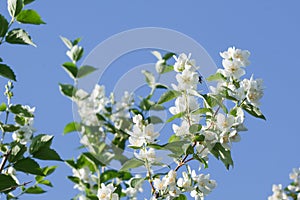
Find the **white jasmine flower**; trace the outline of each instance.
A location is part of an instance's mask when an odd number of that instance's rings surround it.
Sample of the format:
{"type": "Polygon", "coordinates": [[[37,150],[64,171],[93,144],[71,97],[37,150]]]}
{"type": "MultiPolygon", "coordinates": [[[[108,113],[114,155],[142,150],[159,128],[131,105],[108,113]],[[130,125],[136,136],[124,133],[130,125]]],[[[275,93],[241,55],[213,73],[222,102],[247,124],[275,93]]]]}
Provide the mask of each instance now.
{"type": "Polygon", "coordinates": [[[224,70],[225,74],[223,74],[227,77],[231,77],[231,76],[235,78],[236,79],[238,79],[245,74],[245,70],[241,68],[241,62],[234,60],[235,61],[227,60],[223,60],[222,63],[224,67],[225,71],[224,70]]]}
{"type": "Polygon", "coordinates": [[[181,126],[175,125],[177,124],[172,124],[172,128],[176,136],[183,136],[183,137],[189,134],[189,125],[187,121],[185,120],[183,120],[181,126]]]}
{"type": "Polygon", "coordinates": [[[16,131],[12,134],[12,137],[14,141],[18,141],[22,144],[24,145],[31,141],[33,134],[36,130],[33,126],[33,118],[27,118],[27,123],[23,126],[22,126],[16,131]]]}
{"type": "Polygon", "coordinates": [[[192,190],[191,183],[192,185],[191,179],[186,172],[182,172],[182,176],[184,177],[180,177],[177,181],[177,185],[182,188],[186,191],[188,191],[192,190]]]}
{"type": "Polygon", "coordinates": [[[118,194],[114,193],[112,192],[114,192],[116,188],[114,187],[112,183],[108,184],[107,186],[103,183],[102,183],[100,188],[98,189],[97,196],[99,200],[119,200],[119,198],[118,194]]]}
{"type": "Polygon", "coordinates": [[[278,185],[273,185],[272,187],[273,195],[268,197],[268,200],[288,200],[288,197],[284,191],[283,192],[282,185],[280,184],[278,185]]]}
{"type": "Polygon", "coordinates": [[[228,115],[226,118],[222,113],[218,113],[216,119],[217,117],[217,127],[224,132],[225,132],[229,131],[232,126],[235,125],[235,119],[232,115],[228,115]]]}
{"type": "Polygon", "coordinates": [[[165,60],[163,59],[161,54],[157,51],[153,51],[151,52],[158,60],[155,65],[156,70],[158,73],[162,73],[163,67],[164,62],[165,64],[165,60]]]}
{"type": "Polygon", "coordinates": [[[189,70],[192,68],[187,68],[183,70],[181,74],[179,72],[176,76],[176,79],[178,83],[178,88],[179,90],[183,90],[196,89],[198,84],[199,78],[198,74],[196,72],[189,70]]]}
{"type": "Polygon", "coordinates": [[[145,149],[140,149],[138,154],[135,152],[134,154],[136,158],[143,160],[147,160],[150,164],[156,162],[157,160],[156,154],[155,153],[155,149],[151,148],[147,149],[149,150],[145,149]]]}
{"type": "Polygon", "coordinates": [[[167,187],[166,180],[164,179],[155,178],[153,181],[154,188],[159,191],[164,191],[167,187]]]}

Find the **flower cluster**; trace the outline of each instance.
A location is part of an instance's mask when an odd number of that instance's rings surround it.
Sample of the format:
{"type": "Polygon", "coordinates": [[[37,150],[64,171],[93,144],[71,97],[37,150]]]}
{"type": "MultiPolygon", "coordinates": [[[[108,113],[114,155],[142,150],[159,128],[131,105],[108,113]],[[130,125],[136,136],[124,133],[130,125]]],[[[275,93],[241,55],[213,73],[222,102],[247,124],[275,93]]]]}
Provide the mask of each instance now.
{"type": "Polygon", "coordinates": [[[281,184],[272,186],[272,190],[273,194],[267,198],[269,199],[267,200],[289,200],[289,197],[293,198],[291,199],[299,200],[300,198],[300,168],[294,168],[292,172],[289,176],[292,181],[286,188],[283,188],[281,184]]]}

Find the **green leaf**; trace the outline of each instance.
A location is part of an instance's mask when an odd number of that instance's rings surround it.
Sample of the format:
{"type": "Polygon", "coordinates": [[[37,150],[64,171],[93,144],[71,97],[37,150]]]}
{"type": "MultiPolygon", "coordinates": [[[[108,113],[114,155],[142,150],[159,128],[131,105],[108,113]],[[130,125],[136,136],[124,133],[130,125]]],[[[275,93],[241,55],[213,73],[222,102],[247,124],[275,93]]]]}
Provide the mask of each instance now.
{"type": "Polygon", "coordinates": [[[174,66],[170,65],[164,65],[163,68],[163,70],[161,74],[162,74],[173,71],[174,70],[174,66]]]}
{"type": "Polygon", "coordinates": [[[164,60],[166,61],[173,57],[173,56],[177,54],[170,52],[168,53],[166,53],[163,57],[164,60]]]}
{"type": "Polygon", "coordinates": [[[187,198],[184,194],[180,194],[179,196],[174,198],[173,200],[187,200],[187,198]]]}
{"type": "Polygon", "coordinates": [[[41,194],[47,192],[40,187],[38,186],[33,186],[31,187],[30,187],[26,189],[25,190],[24,192],[28,194],[41,194]]]}
{"type": "Polygon", "coordinates": [[[155,83],[155,79],[154,75],[150,72],[146,70],[142,70],[143,75],[144,74],[146,81],[150,87],[154,85],[155,83]]]}
{"type": "Polygon", "coordinates": [[[226,77],[222,74],[221,73],[218,73],[214,74],[206,78],[207,81],[226,81],[226,77]]]}
{"type": "Polygon", "coordinates": [[[0,37],[4,37],[7,32],[8,28],[8,22],[5,17],[0,14],[0,37]]]}
{"type": "Polygon", "coordinates": [[[73,182],[73,183],[78,184],[80,183],[80,179],[77,177],[71,176],[66,177],[73,182]]]}
{"type": "Polygon", "coordinates": [[[174,141],[176,142],[166,143],[168,144],[164,145],[164,148],[168,150],[177,155],[181,155],[184,154],[184,151],[182,147],[186,144],[190,144],[190,142],[186,141],[174,141]]]}
{"type": "Polygon", "coordinates": [[[203,135],[195,135],[193,139],[193,141],[201,142],[205,140],[205,136],[203,135]]]}
{"type": "Polygon", "coordinates": [[[9,13],[12,18],[16,17],[21,11],[24,5],[23,4],[23,0],[8,0],[8,9],[9,13]]]}
{"type": "Polygon", "coordinates": [[[75,94],[77,90],[76,89],[73,85],[67,84],[59,84],[59,87],[62,94],[68,97],[72,98],[75,94]]]}
{"type": "Polygon", "coordinates": [[[174,142],[182,140],[181,139],[181,137],[177,136],[175,134],[171,136],[168,141],[170,143],[174,142]]]}
{"type": "Polygon", "coordinates": [[[145,179],[143,178],[133,178],[130,183],[132,183],[129,185],[133,188],[135,188],[143,184],[143,183],[145,179]]]}
{"type": "Polygon", "coordinates": [[[76,132],[81,130],[81,126],[80,123],[76,122],[71,122],[69,123],[65,126],[63,134],[66,134],[72,132],[76,132]]]}
{"type": "Polygon", "coordinates": [[[125,162],[121,168],[120,171],[128,171],[130,169],[139,167],[144,165],[144,162],[135,158],[134,158],[132,159],[131,159],[125,162]]]}
{"type": "Polygon", "coordinates": [[[34,158],[36,158],[42,160],[50,160],[63,161],[60,157],[58,153],[54,150],[49,148],[50,147],[45,147],[41,148],[37,151],[32,154],[34,158]]]}
{"type": "Polygon", "coordinates": [[[34,115],[24,107],[22,105],[18,104],[14,105],[11,105],[9,108],[10,112],[14,113],[14,114],[22,116],[31,118],[35,116],[34,115]]]}
{"type": "Polygon", "coordinates": [[[266,120],[265,116],[263,115],[259,109],[260,108],[257,108],[250,104],[242,104],[242,108],[251,115],[257,118],[260,118],[266,120]]]}
{"type": "Polygon", "coordinates": [[[227,170],[229,170],[229,167],[232,166],[233,166],[233,161],[231,156],[231,152],[230,150],[226,150],[220,143],[216,143],[212,150],[211,151],[211,152],[215,157],[223,162],[227,170]]]}
{"type": "Polygon", "coordinates": [[[16,126],[12,124],[5,124],[1,125],[1,126],[5,133],[6,132],[14,132],[20,128],[19,126],[16,126]]]}
{"type": "Polygon", "coordinates": [[[121,178],[123,180],[129,180],[132,176],[129,172],[125,172],[113,170],[107,170],[101,174],[100,178],[100,182],[103,183],[104,183],[114,178],[121,178]]]}
{"type": "Polygon", "coordinates": [[[199,132],[202,128],[203,127],[199,124],[194,124],[189,127],[189,132],[194,134],[195,133],[199,132]]]}
{"type": "Polygon", "coordinates": [[[16,77],[12,69],[8,66],[4,64],[0,64],[0,75],[6,78],[16,81],[16,77]]]}
{"type": "Polygon", "coordinates": [[[74,46],[78,44],[81,40],[81,38],[78,38],[76,39],[72,41],[71,41],[73,45],[74,46]]]}
{"type": "Polygon", "coordinates": [[[200,157],[196,154],[193,154],[193,158],[197,160],[201,163],[205,165],[203,166],[206,168],[208,168],[208,164],[206,160],[200,157]]]}
{"type": "Polygon", "coordinates": [[[7,108],[6,103],[2,102],[0,105],[0,112],[2,112],[6,111],[7,108]]]}
{"type": "Polygon", "coordinates": [[[200,114],[213,113],[212,109],[208,108],[200,108],[191,112],[193,113],[191,114],[196,114],[194,115],[200,114]]]}
{"type": "Polygon", "coordinates": [[[26,121],[25,117],[17,115],[15,115],[15,122],[20,125],[23,126],[24,126],[26,121]]]}
{"type": "Polygon", "coordinates": [[[49,176],[51,174],[56,170],[57,166],[49,166],[42,168],[43,173],[45,176],[49,176]]]}
{"type": "Polygon", "coordinates": [[[33,154],[39,151],[40,149],[45,148],[50,148],[54,136],[44,134],[40,134],[36,136],[32,139],[32,141],[29,149],[29,153],[32,154],[33,154]]]}
{"type": "Polygon", "coordinates": [[[160,104],[167,102],[181,95],[181,93],[177,91],[173,90],[170,90],[166,92],[162,94],[162,95],[158,101],[157,103],[160,104]]]}
{"type": "Polygon", "coordinates": [[[37,182],[40,184],[41,184],[51,187],[53,187],[52,183],[48,180],[45,180],[45,179],[37,182]]]}
{"type": "MultiPolygon", "coordinates": [[[[92,153],[86,152],[82,154],[89,159],[89,162],[93,162],[93,168],[96,164],[96,166],[105,166],[105,164],[103,164],[103,163],[99,161],[100,160],[96,158],[92,153]]],[[[104,144],[105,146],[105,143],[101,143],[104,144]]]]}
{"type": "Polygon", "coordinates": [[[194,154],[194,147],[190,144],[186,144],[183,146],[185,154],[186,155],[194,154]]]}
{"type": "Polygon", "coordinates": [[[9,175],[4,174],[0,174],[0,193],[4,192],[6,193],[12,190],[17,186],[18,186],[18,185],[14,179],[9,175]]]}
{"type": "Polygon", "coordinates": [[[25,24],[32,24],[36,25],[45,24],[45,22],[41,19],[40,15],[34,10],[30,9],[28,10],[22,10],[18,15],[16,19],[19,22],[25,24]]]}
{"type": "Polygon", "coordinates": [[[160,118],[156,116],[150,116],[149,119],[150,123],[155,124],[163,123],[163,120],[160,118]]]}
{"type": "Polygon", "coordinates": [[[31,38],[28,33],[24,30],[19,28],[15,29],[14,29],[10,31],[9,31],[5,39],[6,41],[7,42],[11,44],[16,44],[31,45],[35,47],[37,46],[32,42],[31,38]]]}
{"type": "Polygon", "coordinates": [[[38,175],[44,176],[44,175],[38,163],[32,159],[28,157],[17,161],[14,165],[14,167],[17,171],[21,171],[26,173],[38,175]]]}
{"type": "Polygon", "coordinates": [[[81,46],[75,45],[76,46],[72,46],[72,48],[66,53],[67,55],[74,63],[81,59],[81,58],[83,55],[84,50],[83,49],[81,46]]]}
{"type": "Polygon", "coordinates": [[[11,152],[10,156],[8,157],[8,161],[11,163],[13,163],[17,161],[18,160],[22,159],[24,154],[27,150],[26,146],[16,142],[14,143],[12,143],[11,152]]]}
{"type": "Polygon", "coordinates": [[[175,115],[174,115],[166,121],[168,123],[178,118],[184,117],[183,116],[187,113],[185,112],[181,112],[179,113],[175,115]]]}
{"type": "Polygon", "coordinates": [[[27,5],[35,1],[36,0],[24,0],[24,4],[27,5]]]}
{"type": "Polygon", "coordinates": [[[65,70],[69,75],[72,79],[76,79],[78,71],[76,64],[75,64],[71,62],[66,62],[63,64],[62,65],[65,70]]]}
{"type": "Polygon", "coordinates": [[[60,36],[61,39],[68,49],[72,49],[73,46],[72,42],[68,39],[62,36],[60,36]]]}
{"type": "Polygon", "coordinates": [[[155,105],[151,105],[150,110],[160,111],[165,110],[165,107],[161,105],[157,104],[153,104],[155,105]]]}
{"type": "Polygon", "coordinates": [[[91,66],[85,65],[81,67],[80,67],[78,71],[77,78],[81,78],[86,76],[95,71],[96,69],[97,71],[97,69],[91,66]]]}
{"type": "Polygon", "coordinates": [[[163,84],[155,84],[155,88],[160,89],[168,89],[168,86],[167,86],[163,84]]]}
{"type": "Polygon", "coordinates": [[[86,167],[90,167],[88,168],[93,172],[97,171],[98,168],[96,162],[95,164],[94,160],[84,154],[80,155],[80,156],[77,161],[77,165],[78,169],[86,167]]]}

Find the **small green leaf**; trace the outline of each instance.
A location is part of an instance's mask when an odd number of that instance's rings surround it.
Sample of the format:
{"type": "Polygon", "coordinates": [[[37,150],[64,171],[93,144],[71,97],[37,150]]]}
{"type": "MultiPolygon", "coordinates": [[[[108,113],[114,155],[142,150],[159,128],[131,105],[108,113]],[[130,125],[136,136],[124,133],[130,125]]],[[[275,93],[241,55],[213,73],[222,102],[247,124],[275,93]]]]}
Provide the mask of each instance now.
{"type": "Polygon", "coordinates": [[[20,125],[23,126],[24,126],[26,121],[25,117],[19,115],[15,115],[15,122],[20,125]]]}
{"type": "Polygon", "coordinates": [[[17,171],[21,171],[26,173],[38,175],[44,176],[44,175],[38,163],[32,159],[28,157],[17,161],[14,165],[14,167],[17,171]]]}
{"type": "Polygon", "coordinates": [[[162,94],[162,95],[158,101],[157,103],[160,104],[167,102],[181,95],[181,93],[177,91],[173,90],[170,90],[166,92],[162,94]]]}
{"type": "Polygon", "coordinates": [[[62,94],[68,97],[72,98],[75,94],[77,90],[76,89],[73,85],[67,84],[59,84],[59,87],[62,94]]]}
{"type": "Polygon", "coordinates": [[[77,74],[77,78],[81,78],[84,77],[93,72],[96,70],[97,70],[97,69],[91,66],[85,65],[81,67],[80,67],[77,74]]]}
{"type": "Polygon", "coordinates": [[[37,183],[41,184],[51,187],[53,187],[52,183],[48,180],[44,180],[46,179],[40,181],[37,183]]]}
{"type": "Polygon", "coordinates": [[[160,89],[168,89],[168,86],[167,86],[163,84],[155,84],[155,88],[160,89]]]}
{"type": "Polygon", "coordinates": [[[221,160],[224,164],[227,170],[229,170],[229,167],[232,166],[233,166],[233,161],[231,156],[231,152],[230,150],[226,150],[220,143],[216,143],[212,150],[211,149],[211,153],[218,159],[222,159],[221,160]]]}
{"type": "Polygon", "coordinates": [[[8,22],[5,17],[0,14],[0,37],[4,37],[7,32],[8,28],[8,22]]]}
{"type": "Polygon", "coordinates": [[[25,24],[32,24],[36,25],[45,24],[45,22],[41,19],[40,15],[34,10],[30,9],[28,10],[22,10],[18,15],[16,19],[19,22],[25,24]]]}
{"type": "Polygon", "coordinates": [[[12,124],[3,124],[5,125],[1,125],[1,126],[5,133],[6,132],[14,132],[20,128],[19,126],[16,126],[12,124]]]}
{"type": "Polygon", "coordinates": [[[179,196],[174,198],[173,200],[187,200],[187,198],[184,194],[180,194],[179,196]]]}
{"type": "Polygon", "coordinates": [[[84,50],[83,49],[81,46],[75,45],[76,46],[72,46],[72,48],[66,53],[69,58],[75,63],[79,60],[80,60],[83,55],[84,50]]]}
{"type": "Polygon", "coordinates": [[[26,109],[26,108],[19,104],[15,104],[17,105],[11,105],[9,108],[10,112],[11,112],[17,115],[26,117],[33,118],[34,116],[31,112],[26,109]]]}
{"type": "Polygon", "coordinates": [[[16,77],[12,69],[8,66],[4,64],[0,64],[0,75],[6,78],[16,81],[16,77]]]}
{"type": "Polygon", "coordinates": [[[81,125],[77,122],[71,122],[69,123],[65,126],[63,134],[66,134],[72,132],[76,132],[81,130],[81,125]]]}
{"type": "Polygon", "coordinates": [[[143,75],[144,74],[146,81],[150,87],[154,85],[155,83],[155,79],[154,75],[150,72],[146,70],[142,70],[143,75]]]}
{"type": "Polygon", "coordinates": [[[107,170],[101,174],[100,178],[100,182],[103,183],[104,183],[114,178],[121,178],[123,180],[128,180],[133,176],[128,172],[122,172],[114,170],[107,170]]]}
{"type": "Polygon", "coordinates": [[[16,44],[31,45],[35,47],[37,46],[32,42],[31,38],[25,30],[17,28],[18,29],[14,29],[10,31],[9,31],[5,39],[6,41],[7,42],[11,44],[16,44]]]}
{"type": "Polygon", "coordinates": [[[226,81],[226,77],[222,74],[221,73],[218,73],[214,74],[206,78],[207,81],[226,81]]]}
{"type": "Polygon", "coordinates": [[[61,39],[68,49],[72,49],[73,46],[72,42],[68,39],[62,36],[60,36],[61,39]]]}
{"type": "Polygon", "coordinates": [[[169,72],[174,71],[174,66],[170,65],[164,65],[163,68],[163,70],[161,74],[163,74],[169,72]]]}
{"type": "Polygon", "coordinates": [[[206,168],[208,168],[208,164],[206,160],[202,158],[200,158],[197,154],[193,154],[193,158],[197,160],[201,163],[205,165],[203,166],[206,168]]]}
{"type": "Polygon", "coordinates": [[[201,124],[194,124],[189,127],[189,132],[194,134],[195,133],[199,132],[202,128],[201,124]]]}
{"type": "Polygon", "coordinates": [[[201,142],[205,140],[205,136],[203,135],[195,135],[193,139],[193,141],[201,142]]]}
{"type": "Polygon", "coordinates": [[[0,193],[4,192],[7,193],[12,190],[17,186],[18,186],[18,185],[14,179],[9,175],[4,174],[0,174],[0,193]]]}
{"type": "Polygon", "coordinates": [[[24,5],[23,4],[23,0],[8,0],[8,9],[9,13],[12,18],[16,17],[21,11],[24,5]]]}
{"type": "Polygon", "coordinates": [[[76,64],[75,64],[71,62],[66,62],[62,65],[65,70],[69,75],[72,79],[76,79],[78,71],[76,64]]]}
{"type": "Polygon", "coordinates": [[[36,0],[24,0],[24,4],[27,5],[35,1],[36,0]]]}
{"type": "Polygon", "coordinates": [[[163,123],[163,120],[160,118],[156,116],[151,116],[148,118],[150,123],[155,124],[163,123]]]}
{"type": "Polygon", "coordinates": [[[260,108],[257,108],[250,104],[242,104],[242,108],[251,115],[257,118],[260,118],[266,120],[265,116],[263,115],[259,109],[260,108]]]}
{"type": "Polygon", "coordinates": [[[40,187],[38,186],[33,186],[31,187],[30,187],[26,189],[25,190],[24,192],[28,194],[41,194],[47,192],[40,187]]]}
{"type": "Polygon", "coordinates": [[[177,155],[181,155],[184,154],[184,151],[182,147],[186,144],[190,144],[190,142],[186,141],[174,141],[176,142],[166,143],[168,144],[164,145],[164,148],[168,150],[177,155]]]}
{"type": "Polygon", "coordinates": [[[208,108],[200,108],[191,112],[193,113],[191,114],[196,114],[194,115],[199,114],[213,113],[212,109],[208,108]]]}
{"type": "Polygon", "coordinates": [[[120,171],[128,171],[130,169],[139,167],[144,165],[144,162],[135,158],[134,158],[132,159],[131,159],[125,162],[121,168],[120,171]]]}
{"type": "Polygon", "coordinates": [[[80,168],[89,167],[89,169],[93,172],[94,172],[98,169],[97,164],[93,161],[96,159],[92,159],[84,154],[80,155],[80,156],[77,161],[77,165],[80,170],[80,168]]]}
{"type": "Polygon", "coordinates": [[[7,108],[6,103],[2,102],[0,105],[0,112],[2,112],[6,111],[7,108]]]}
{"type": "Polygon", "coordinates": [[[138,187],[138,186],[142,185],[145,179],[143,178],[133,178],[130,183],[131,183],[131,187],[134,188],[138,187]]]}
{"type": "Polygon", "coordinates": [[[183,116],[187,113],[185,112],[181,112],[179,113],[175,115],[174,115],[166,121],[168,123],[178,118],[184,117],[183,116]]]}
{"type": "Polygon", "coordinates": [[[78,184],[80,183],[80,179],[77,177],[71,176],[66,177],[73,182],[73,183],[78,184]]]}
{"type": "Polygon", "coordinates": [[[189,144],[185,144],[183,147],[185,154],[186,155],[194,154],[194,147],[193,146],[189,144]]]}
{"type": "Polygon", "coordinates": [[[42,168],[43,173],[45,176],[49,176],[51,174],[56,170],[57,166],[49,166],[42,168]]]}
{"type": "Polygon", "coordinates": [[[182,140],[181,139],[181,137],[177,136],[175,134],[171,136],[168,141],[170,143],[174,142],[182,140]]]}
{"type": "Polygon", "coordinates": [[[164,60],[166,61],[173,57],[173,56],[177,54],[170,52],[168,53],[166,53],[163,57],[164,60]]]}

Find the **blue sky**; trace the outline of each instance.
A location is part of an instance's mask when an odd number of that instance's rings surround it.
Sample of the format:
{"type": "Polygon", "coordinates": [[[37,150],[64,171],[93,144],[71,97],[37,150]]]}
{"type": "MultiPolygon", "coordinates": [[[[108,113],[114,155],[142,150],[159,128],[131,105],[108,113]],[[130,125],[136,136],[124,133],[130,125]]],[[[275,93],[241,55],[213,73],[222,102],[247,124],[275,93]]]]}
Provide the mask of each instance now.
{"type": "MultiPolygon", "coordinates": [[[[59,38],[60,34],[69,38],[82,37],[86,53],[90,52],[95,46],[112,35],[132,28],[149,27],[162,27],[176,30],[193,38],[205,48],[215,62],[220,66],[219,52],[225,50],[230,46],[234,46],[251,51],[251,65],[247,69],[248,73],[254,73],[256,77],[263,78],[266,88],[264,97],[262,101],[262,109],[268,121],[256,120],[248,115],[247,122],[248,132],[242,134],[242,141],[233,147],[234,169],[227,171],[220,162],[211,162],[209,171],[213,179],[217,180],[219,187],[206,199],[211,200],[242,200],[265,199],[271,194],[271,187],[273,183],[289,183],[288,175],[292,168],[300,166],[299,147],[300,136],[299,127],[299,80],[300,66],[299,62],[300,30],[299,24],[300,16],[299,8],[300,4],[297,0],[284,1],[280,0],[252,1],[229,0],[225,1],[216,0],[206,1],[160,1],[156,0],[148,1],[143,0],[121,1],[99,1],[95,0],[83,1],[73,1],[69,0],[59,1],[37,1],[29,7],[36,9],[47,24],[39,27],[25,25],[26,30],[31,34],[38,48],[29,47],[4,45],[0,47],[0,53],[5,62],[15,69],[18,81],[15,85],[15,101],[36,107],[35,127],[41,132],[55,135],[54,145],[64,159],[77,156],[78,137],[75,133],[62,137],[62,131],[65,124],[73,120],[71,102],[67,99],[62,97],[58,89],[58,82],[71,82],[60,66],[67,58],[65,54],[65,48],[59,38]]],[[[57,199],[70,199],[76,192],[71,184],[65,177],[71,174],[71,170],[63,164],[57,163],[59,167],[56,172],[51,178],[55,187],[51,189],[44,195],[34,197],[25,195],[23,199],[38,199],[42,200],[57,199]]],[[[6,1],[0,1],[0,13],[6,12],[6,1]]],[[[143,62],[155,62],[154,58],[150,56],[143,58],[143,62]]]]}

